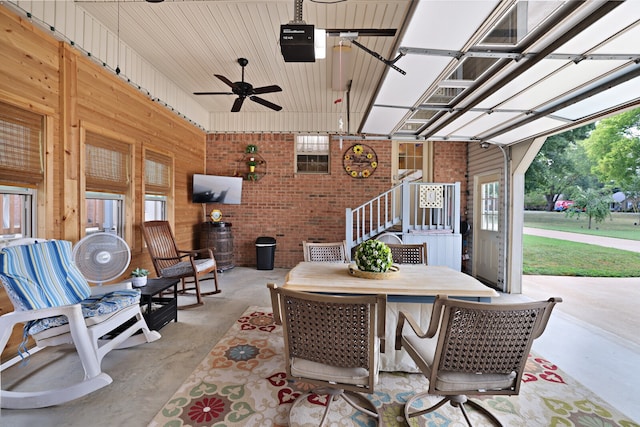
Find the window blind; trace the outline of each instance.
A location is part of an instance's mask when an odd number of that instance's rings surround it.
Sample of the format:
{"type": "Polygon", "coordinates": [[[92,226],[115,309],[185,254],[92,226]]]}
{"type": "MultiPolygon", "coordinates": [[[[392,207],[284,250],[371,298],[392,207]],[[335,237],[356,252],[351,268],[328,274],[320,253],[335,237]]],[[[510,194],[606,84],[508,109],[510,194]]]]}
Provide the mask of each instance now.
{"type": "Polygon", "coordinates": [[[44,180],[44,172],[42,152],[44,121],[44,116],[0,102],[0,181],[11,183],[24,183],[34,185],[44,180]]]}
{"type": "Polygon", "coordinates": [[[145,153],[145,194],[169,195],[171,190],[171,170],[172,160],[170,157],[148,150],[145,153]]]}
{"type": "Polygon", "coordinates": [[[93,132],[87,131],[85,141],[86,159],[85,163],[86,191],[110,192],[122,194],[127,192],[130,181],[130,145],[114,139],[93,132]]]}

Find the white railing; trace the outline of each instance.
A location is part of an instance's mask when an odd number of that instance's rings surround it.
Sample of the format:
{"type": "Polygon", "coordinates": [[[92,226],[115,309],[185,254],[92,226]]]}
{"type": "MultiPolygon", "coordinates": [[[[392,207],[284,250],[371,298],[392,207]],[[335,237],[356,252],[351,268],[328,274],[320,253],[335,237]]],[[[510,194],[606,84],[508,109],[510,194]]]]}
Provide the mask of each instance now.
{"type": "Polygon", "coordinates": [[[400,226],[400,233],[442,232],[459,233],[460,213],[460,183],[441,183],[403,182],[369,201],[355,208],[346,208],[346,242],[349,250],[366,240],[373,238],[395,226],[400,226]],[[430,190],[427,194],[441,200],[440,207],[420,207],[421,190],[425,194],[425,190],[430,190]]]}

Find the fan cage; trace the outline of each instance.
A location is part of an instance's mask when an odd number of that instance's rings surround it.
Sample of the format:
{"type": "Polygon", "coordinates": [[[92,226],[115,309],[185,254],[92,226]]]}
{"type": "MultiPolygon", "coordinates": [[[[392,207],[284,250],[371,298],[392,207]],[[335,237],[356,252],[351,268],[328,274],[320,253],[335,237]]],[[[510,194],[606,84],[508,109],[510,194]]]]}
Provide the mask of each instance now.
{"type": "Polygon", "coordinates": [[[73,253],[73,259],[75,264],[88,282],[100,284],[116,279],[124,273],[130,264],[131,254],[128,244],[120,237],[110,233],[102,232],[88,235],[83,238],[74,246],[73,253]]]}

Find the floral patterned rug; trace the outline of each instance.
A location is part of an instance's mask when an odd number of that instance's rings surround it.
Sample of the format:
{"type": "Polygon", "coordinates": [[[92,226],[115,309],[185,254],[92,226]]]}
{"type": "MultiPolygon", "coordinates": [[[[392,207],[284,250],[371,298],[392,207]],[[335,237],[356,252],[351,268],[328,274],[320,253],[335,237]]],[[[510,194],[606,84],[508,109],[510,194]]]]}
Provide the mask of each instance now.
{"type": "MultiPolygon", "coordinates": [[[[317,426],[327,401],[324,397],[312,394],[301,400],[289,417],[293,401],[302,394],[306,394],[311,388],[308,384],[287,381],[284,367],[282,329],[274,323],[270,308],[250,307],[217,344],[149,424],[150,427],[212,426],[223,427],[250,426],[317,426]]],[[[519,396],[488,397],[478,400],[495,414],[505,426],[530,426],[640,427],[561,371],[558,367],[543,358],[530,355],[519,396]]],[[[369,396],[381,414],[380,426],[408,426],[403,416],[403,403],[414,393],[426,387],[427,382],[421,374],[381,373],[380,382],[374,395],[369,396]]],[[[376,426],[374,420],[354,410],[339,398],[332,405],[326,426],[376,426]]],[[[467,426],[460,410],[446,404],[433,413],[411,420],[411,426],[467,426]]],[[[470,417],[475,426],[490,425],[469,407],[470,417]]],[[[439,399],[434,396],[432,404],[439,399]]]]}

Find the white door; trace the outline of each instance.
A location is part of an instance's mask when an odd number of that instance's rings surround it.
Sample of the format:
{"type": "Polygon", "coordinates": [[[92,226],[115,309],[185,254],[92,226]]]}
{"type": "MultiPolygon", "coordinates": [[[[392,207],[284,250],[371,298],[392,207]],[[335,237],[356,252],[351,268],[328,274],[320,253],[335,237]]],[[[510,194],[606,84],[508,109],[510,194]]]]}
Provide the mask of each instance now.
{"type": "Polygon", "coordinates": [[[501,213],[500,208],[500,186],[498,173],[475,178],[475,211],[474,217],[473,274],[487,283],[496,286],[498,285],[499,254],[499,221],[501,213]]]}

